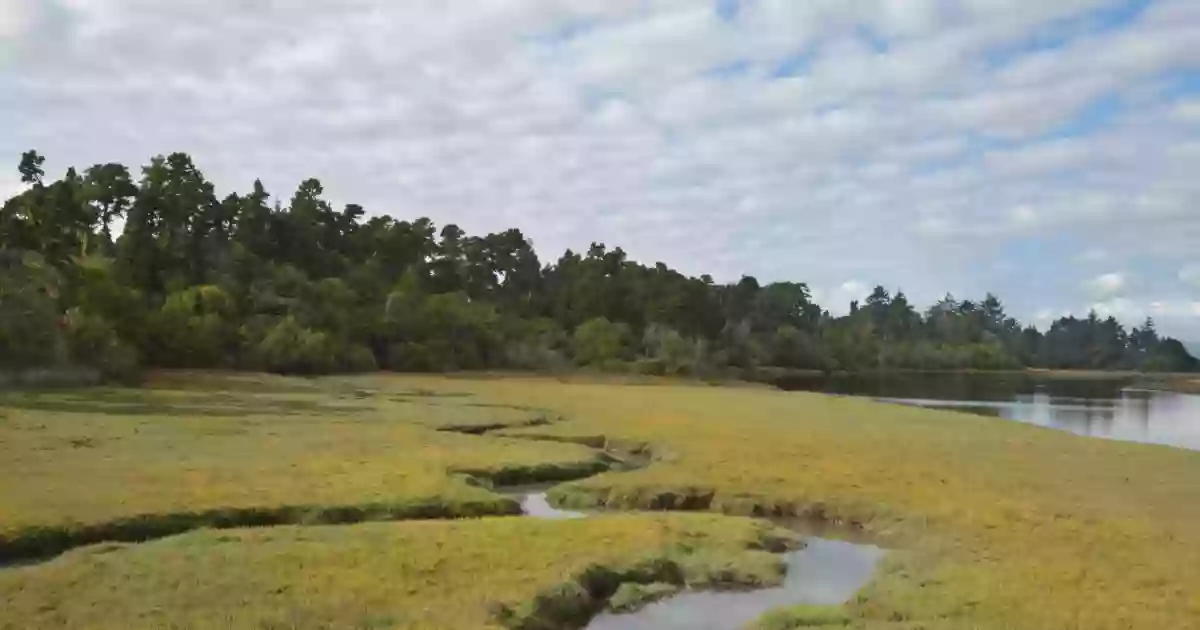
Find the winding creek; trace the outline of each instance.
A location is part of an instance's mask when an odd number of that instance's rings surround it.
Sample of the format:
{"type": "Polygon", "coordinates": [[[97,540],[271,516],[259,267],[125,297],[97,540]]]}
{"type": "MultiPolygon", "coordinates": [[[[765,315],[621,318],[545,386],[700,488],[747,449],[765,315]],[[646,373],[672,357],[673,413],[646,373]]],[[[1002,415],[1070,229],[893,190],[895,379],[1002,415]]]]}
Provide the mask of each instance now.
{"type": "Polygon", "coordinates": [[[805,549],[785,554],[787,569],[784,583],[778,587],[747,591],[727,591],[723,592],[691,591],[649,605],[636,612],[625,614],[602,613],[586,626],[587,630],[736,630],[772,609],[800,604],[837,605],[850,600],[870,579],[883,550],[878,547],[813,537],[808,537],[805,549]]]}
{"type": "MultiPolygon", "coordinates": [[[[806,535],[805,548],[782,555],[787,567],[784,583],[776,587],[751,590],[725,591],[686,591],[628,613],[602,612],[587,625],[586,630],[735,630],[776,608],[803,604],[816,605],[838,605],[851,600],[870,580],[878,563],[885,553],[883,549],[873,545],[816,536],[797,522],[784,522],[780,524],[806,535]]],[[[496,490],[520,500],[523,515],[546,519],[571,519],[587,517],[589,513],[557,509],[548,503],[546,491],[551,485],[540,485],[496,490]]]]}

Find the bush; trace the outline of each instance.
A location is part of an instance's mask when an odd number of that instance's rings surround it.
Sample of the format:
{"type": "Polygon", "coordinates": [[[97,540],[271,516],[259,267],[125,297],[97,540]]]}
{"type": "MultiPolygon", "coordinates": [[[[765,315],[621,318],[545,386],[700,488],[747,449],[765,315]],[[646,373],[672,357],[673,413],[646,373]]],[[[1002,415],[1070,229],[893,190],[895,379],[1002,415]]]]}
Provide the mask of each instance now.
{"type": "Polygon", "coordinates": [[[210,284],[190,288],[169,295],[160,310],[151,320],[152,346],[146,349],[147,358],[154,364],[172,367],[203,368],[222,367],[230,364],[237,342],[236,318],[233,299],[221,288],[210,284]]]}
{"type": "Polygon", "coordinates": [[[68,312],[66,331],[67,344],[72,363],[96,368],[105,379],[124,381],[134,380],[139,372],[139,358],[135,349],[120,339],[112,325],[101,317],[89,315],[76,308],[68,312]]]}
{"type": "Polygon", "coordinates": [[[523,341],[506,344],[504,352],[504,362],[506,366],[514,368],[547,372],[562,372],[569,366],[569,362],[562,352],[553,348],[540,344],[535,341],[523,341]]]}
{"type": "Polygon", "coordinates": [[[703,365],[708,359],[704,343],[686,338],[671,328],[653,323],[643,334],[643,347],[646,354],[645,365],[639,367],[640,372],[661,375],[695,375],[704,371],[703,365]]]}
{"type": "Polygon", "coordinates": [[[385,334],[398,348],[390,348],[388,363],[391,369],[406,371],[449,371],[463,369],[476,369],[501,363],[503,356],[503,343],[500,318],[492,306],[482,302],[473,301],[463,293],[450,293],[422,297],[396,292],[389,296],[386,308],[385,334]]]}
{"type": "Polygon", "coordinates": [[[827,350],[822,347],[819,338],[791,326],[784,325],[778,328],[775,333],[771,345],[772,363],[777,366],[800,369],[829,369],[830,361],[827,350]]]}
{"type": "Polygon", "coordinates": [[[433,359],[429,351],[423,344],[407,342],[393,344],[388,348],[386,365],[390,370],[405,372],[427,372],[434,371],[433,359]]]}
{"type": "Polygon", "coordinates": [[[560,372],[571,366],[565,351],[568,345],[567,336],[558,324],[550,319],[542,318],[527,320],[516,318],[506,318],[503,323],[504,336],[507,340],[503,353],[503,362],[506,367],[551,372],[560,372]]]}
{"type": "Polygon", "coordinates": [[[602,317],[590,320],[577,327],[572,337],[572,346],[577,364],[603,366],[603,364],[626,359],[630,330],[626,324],[612,322],[602,317]]]}
{"type": "Polygon", "coordinates": [[[21,369],[58,364],[65,358],[66,350],[60,329],[60,314],[56,302],[58,277],[53,268],[47,265],[38,254],[0,250],[0,320],[0,366],[21,369]]]}
{"type": "Polygon", "coordinates": [[[333,372],[338,365],[337,356],[337,349],[327,333],[302,327],[293,317],[289,316],[281,320],[268,330],[263,338],[255,344],[251,339],[251,346],[248,354],[251,364],[255,367],[269,371],[287,374],[323,374],[333,372]]]}
{"type": "Polygon", "coordinates": [[[363,344],[348,344],[342,353],[339,363],[341,371],[355,373],[359,373],[372,372],[378,370],[378,364],[376,358],[371,350],[363,344]]]}

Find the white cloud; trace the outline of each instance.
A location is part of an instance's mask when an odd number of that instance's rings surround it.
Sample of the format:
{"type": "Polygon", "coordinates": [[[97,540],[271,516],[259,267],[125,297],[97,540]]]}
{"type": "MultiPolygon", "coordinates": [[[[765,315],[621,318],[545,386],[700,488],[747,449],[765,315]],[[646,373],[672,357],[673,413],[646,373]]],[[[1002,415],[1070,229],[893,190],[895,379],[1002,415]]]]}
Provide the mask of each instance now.
{"type": "Polygon", "coordinates": [[[1095,264],[1107,261],[1110,257],[1110,253],[1103,248],[1097,247],[1091,247],[1081,252],[1073,257],[1072,261],[1078,264],[1095,264]]]}
{"type": "Polygon", "coordinates": [[[33,22],[37,5],[35,0],[0,0],[0,45],[7,40],[13,40],[25,34],[29,29],[33,22]]]}
{"type": "Polygon", "coordinates": [[[1012,209],[1010,213],[1013,224],[1021,229],[1030,229],[1036,227],[1039,221],[1039,217],[1035,208],[1027,204],[1023,204],[1012,209]]]}
{"type": "Polygon", "coordinates": [[[1096,300],[1101,302],[1115,299],[1126,289],[1127,281],[1126,276],[1121,273],[1107,273],[1095,277],[1085,283],[1085,287],[1089,294],[1096,300]]]}
{"type": "Polygon", "coordinates": [[[15,175],[0,174],[0,205],[2,205],[3,201],[11,197],[18,195],[26,189],[27,185],[23,184],[15,175]]]}
{"type": "Polygon", "coordinates": [[[1195,339],[1196,335],[1192,332],[1200,321],[1200,302],[1178,295],[1155,296],[1118,297],[1094,303],[1089,307],[1101,317],[1114,317],[1127,327],[1140,326],[1148,317],[1153,318],[1160,332],[1166,330],[1168,335],[1179,334],[1185,339],[1195,339]]]}
{"type": "Polygon", "coordinates": [[[1146,306],[1125,298],[1117,297],[1103,300],[1092,304],[1090,310],[1095,312],[1100,318],[1113,317],[1119,321],[1134,322],[1142,320],[1148,310],[1146,306]]]}
{"type": "Polygon", "coordinates": [[[865,283],[855,280],[848,280],[830,289],[824,289],[820,287],[812,287],[812,297],[816,302],[836,316],[845,315],[849,310],[849,306],[852,301],[863,301],[871,290],[865,283]]]}
{"type": "Polygon", "coordinates": [[[1161,96],[1169,71],[1200,68],[1200,13],[1194,0],[1157,0],[1131,24],[1099,31],[1088,28],[1087,12],[1113,1],[761,0],[743,3],[736,21],[722,21],[709,4],[686,0],[593,0],[399,2],[316,0],[306,3],[176,0],[60,0],[60,11],[31,12],[44,2],[0,0],[0,31],[14,41],[12,63],[0,68],[0,115],[8,123],[0,140],[0,164],[33,146],[48,156],[50,171],[116,159],[136,166],[155,153],[186,149],[222,190],[244,189],[258,176],[282,199],[302,177],[319,176],[335,201],[359,201],[371,212],[456,222],[474,232],[518,226],[534,239],[544,259],[597,240],[623,246],[632,256],[731,281],[742,273],[827,287],[828,307],[839,308],[874,283],[904,287],[915,302],[951,291],[965,298],[994,288],[1020,316],[1060,303],[1080,312],[1101,299],[1084,285],[1094,268],[1060,264],[1061,284],[1031,282],[1052,259],[1015,257],[1003,247],[1030,237],[1078,239],[1118,270],[1134,257],[1185,258],[1200,240],[1200,183],[1194,171],[1200,151],[1194,96],[1170,103],[1161,96]],[[1120,100],[1114,115],[1063,137],[1051,133],[1106,96],[1120,100]],[[1063,46],[1026,49],[1046,34],[1062,36],[1063,46]],[[844,288],[847,277],[861,279],[863,287],[844,288]],[[785,66],[793,76],[771,76],[785,66]]]}
{"type": "Polygon", "coordinates": [[[1190,100],[1182,102],[1176,105],[1171,114],[1179,120],[1187,123],[1196,124],[1200,124],[1200,99],[1196,100],[1190,100]]]}
{"type": "Polygon", "coordinates": [[[1189,264],[1181,268],[1178,274],[1179,279],[1186,284],[1195,289],[1200,290],[1200,264],[1189,264]]]}

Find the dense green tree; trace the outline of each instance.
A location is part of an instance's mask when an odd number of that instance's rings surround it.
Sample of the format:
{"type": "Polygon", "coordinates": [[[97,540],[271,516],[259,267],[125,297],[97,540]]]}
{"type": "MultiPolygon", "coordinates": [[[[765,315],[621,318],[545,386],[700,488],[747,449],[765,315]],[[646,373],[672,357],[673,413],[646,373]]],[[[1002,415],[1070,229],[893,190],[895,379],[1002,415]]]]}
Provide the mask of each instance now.
{"type": "Polygon", "coordinates": [[[304,179],[283,206],[256,179],[247,193],[220,196],[186,153],[151,158],[136,181],[121,163],[96,164],[81,175],[71,168],[59,180],[47,181],[42,155],[28,150],[17,167],[26,189],[0,205],[0,359],[6,370],[55,365],[86,365],[113,376],[126,376],[138,366],[229,367],[301,373],[372,370],[444,370],[498,368],[558,370],[573,364],[665,374],[707,374],[729,369],[745,373],[767,365],[804,369],[996,369],[1022,366],[1162,370],[1196,370],[1196,362],[1177,341],[1159,336],[1152,319],[1127,331],[1112,317],[1060,318],[1043,333],[1010,317],[997,296],[960,301],[950,295],[919,313],[903,292],[877,286],[845,316],[834,317],[813,302],[808,286],[799,282],[761,282],[750,275],[725,285],[706,275],[690,277],[660,262],[649,266],[630,260],[623,249],[594,241],[583,254],[569,250],[544,267],[527,236],[515,228],[481,236],[422,217],[404,220],[374,215],[352,202],[335,211],[318,179],[304,179]],[[113,227],[123,219],[124,226],[114,244],[113,227]]]}
{"type": "Polygon", "coordinates": [[[0,367],[8,369],[49,366],[61,362],[66,356],[60,329],[62,314],[57,304],[59,274],[42,256],[35,253],[7,249],[0,251],[0,367]]]}
{"type": "Polygon", "coordinates": [[[43,166],[45,161],[45,157],[40,155],[36,150],[30,150],[22,154],[18,168],[21,178],[22,183],[32,184],[36,187],[42,185],[42,181],[44,174],[43,166]]]}
{"type": "Polygon", "coordinates": [[[94,213],[100,225],[106,246],[112,242],[111,225],[114,220],[124,217],[137,191],[128,170],[124,165],[112,163],[94,165],[86,171],[84,182],[87,200],[94,206],[94,213]]]}

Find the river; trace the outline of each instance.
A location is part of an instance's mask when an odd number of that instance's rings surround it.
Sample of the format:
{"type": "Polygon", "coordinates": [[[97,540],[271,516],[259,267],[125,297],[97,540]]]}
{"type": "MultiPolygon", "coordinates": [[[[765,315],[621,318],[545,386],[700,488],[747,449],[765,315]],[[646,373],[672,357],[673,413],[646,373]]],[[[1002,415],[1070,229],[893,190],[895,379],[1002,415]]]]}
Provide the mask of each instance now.
{"type": "Polygon", "coordinates": [[[1138,389],[1131,378],[1083,378],[1041,377],[1031,374],[883,373],[885,374],[789,377],[777,383],[781,388],[868,397],[887,402],[949,409],[1019,421],[1100,438],[1168,445],[1200,451],[1200,395],[1138,389]]]}

